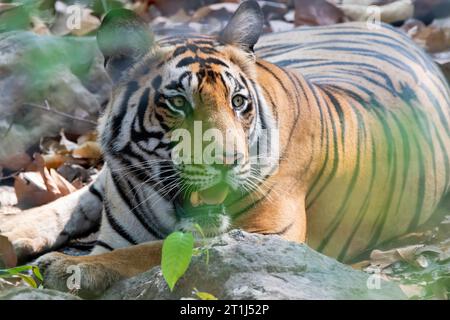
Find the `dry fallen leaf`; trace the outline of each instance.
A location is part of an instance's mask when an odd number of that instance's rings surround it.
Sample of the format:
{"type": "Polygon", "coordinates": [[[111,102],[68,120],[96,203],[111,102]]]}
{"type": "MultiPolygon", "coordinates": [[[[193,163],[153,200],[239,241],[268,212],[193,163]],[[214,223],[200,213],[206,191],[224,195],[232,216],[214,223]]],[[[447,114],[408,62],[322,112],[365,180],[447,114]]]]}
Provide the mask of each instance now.
{"type": "Polygon", "coordinates": [[[374,0],[368,1],[345,1],[341,4],[337,5],[349,19],[353,21],[371,21],[378,18],[383,22],[390,23],[406,20],[413,17],[414,11],[414,5],[412,0],[401,0],[391,1],[384,4],[374,0]],[[375,11],[374,4],[379,11],[375,11]]]}
{"type": "Polygon", "coordinates": [[[70,34],[80,36],[82,36],[94,31],[97,30],[101,23],[100,19],[94,15],[91,9],[82,6],[78,6],[79,9],[75,10],[73,6],[66,4],[60,0],[55,3],[55,7],[56,15],[55,20],[51,27],[51,32],[55,35],[62,36],[70,34]]]}
{"type": "Polygon", "coordinates": [[[54,193],[58,197],[64,196],[76,191],[77,189],[69,182],[60,175],[53,169],[48,170],[46,167],[44,170],[44,177],[45,177],[44,181],[46,185],[48,191],[54,193]]]}
{"type": "Polygon", "coordinates": [[[73,142],[67,138],[64,132],[64,130],[61,130],[60,133],[60,138],[61,136],[59,143],[62,146],[69,152],[75,150],[78,146],[78,144],[74,142],[73,142]]]}
{"type": "Polygon", "coordinates": [[[325,0],[295,0],[295,25],[326,25],[344,22],[345,18],[343,11],[325,0]]]}
{"type": "Polygon", "coordinates": [[[36,153],[35,158],[35,164],[37,171],[26,172],[22,173],[15,177],[15,181],[14,185],[19,207],[26,208],[38,206],[48,203],[58,198],[71,193],[77,190],[72,184],[65,179],[53,169],[49,169],[44,165],[46,165],[44,157],[36,153]]]}
{"type": "MultiPolygon", "coordinates": [[[[176,13],[179,9],[183,9],[187,12],[192,12],[205,5],[215,2],[211,0],[191,0],[187,1],[173,0],[150,0],[149,3],[155,5],[160,12],[165,16],[170,16],[176,13]]],[[[233,2],[237,3],[239,0],[227,0],[221,2],[233,2]]]]}
{"type": "Polygon", "coordinates": [[[429,266],[429,262],[427,258],[425,256],[421,255],[420,255],[415,259],[415,263],[422,268],[427,268],[429,266]]]}
{"type": "Polygon", "coordinates": [[[81,158],[93,160],[95,161],[100,160],[101,156],[101,151],[100,147],[98,143],[93,141],[86,141],[71,153],[74,158],[81,158]]]}
{"type": "Polygon", "coordinates": [[[77,144],[80,145],[84,143],[84,142],[91,141],[97,141],[97,132],[95,131],[91,131],[81,136],[77,139],[77,144]]]}
{"type": "MultiPolygon", "coordinates": [[[[70,165],[75,164],[89,165],[93,162],[97,162],[101,157],[100,149],[96,141],[98,136],[94,130],[78,137],[77,142],[74,142],[67,138],[63,130],[61,130],[59,137],[45,137],[40,140],[40,148],[45,165],[48,169],[57,169],[66,164],[70,165]]],[[[38,171],[38,168],[34,167],[30,167],[28,171],[38,171]]]]}
{"type": "Polygon", "coordinates": [[[239,5],[235,3],[219,3],[213,4],[208,6],[202,7],[197,10],[192,17],[191,21],[196,22],[202,22],[204,23],[207,18],[208,20],[215,19],[221,21],[227,21],[231,17],[238,7],[239,5]]]}
{"type": "Polygon", "coordinates": [[[19,153],[3,159],[0,162],[0,167],[13,171],[18,171],[25,168],[31,163],[32,159],[25,153],[19,153]]]}
{"type": "Polygon", "coordinates": [[[32,31],[37,34],[40,35],[51,35],[51,33],[49,29],[43,21],[38,17],[31,17],[31,21],[33,26],[32,31]]]}
{"type": "Polygon", "coordinates": [[[421,22],[417,20],[409,20],[401,27],[416,43],[422,47],[427,51],[431,53],[441,52],[450,49],[450,32],[443,28],[433,25],[426,26],[421,22]]]}
{"type": "Polygon", "coordinates": [[[411,285],[399,284],[399,286],[400,288],[407,297],[409,299],[417,297],[419,298],[425,295],[425,288],[421,286],[417,285],[411,285]]]}
{"type": "Polygon", "coordinates": [[[67,157],[59,154],[52,154],[50,155],[43,155],[44,160],[45,162],[45,166],[50,169],[56,169],[63,165],[68,159],[67,157]]]}
{"type": "Polygon", "coordinates": [[[92,15],[92,10],[87,8],[83,8],[81,14],[80,25],[75,27],[71,29],[71,34],[79,36],[82,36],[87,34],[93,31],[97,30],[101,23],[101,21],[96,16],[92,15]]]}
{"type": "Polygon", "coordinates": [[[368,260],[364,260],[359,262],[358,262],[351,265],[352,268],[356,270],[362,270],[370,266],[370,261],[368,260]]]}
{"type": "Polygon", "coordinates": [[[265,18],[268,21],[275,19],[283,19],[284,15],[289,12],[288,11],[288,7],[287,5],[283,3],[279,3],[272,1],[260,1],[259,3],[265,18]]]}
{"type": "Polygon", "coordinates": [[[22,208],[29,208],[42,205],[51,202],[57,198],[54,194],[50,193],[46,188],[43,178],[39,172],[26,172],[24,173],[20,173],[15,179],[14,186],[16,194],[18,201],[18,205],[22,208]]]}
{"type": "Polygon", "coordinates": [[[401,248],[398,248],[386,251],[377,250],[373,250],[370,256],[371,264],[379,267],[383,269],[399,261],[405,261],[409,263],[414,263],[416,259],[416,253],[418,249],[424,247],[424,245],[412,245],[401,248]]]}

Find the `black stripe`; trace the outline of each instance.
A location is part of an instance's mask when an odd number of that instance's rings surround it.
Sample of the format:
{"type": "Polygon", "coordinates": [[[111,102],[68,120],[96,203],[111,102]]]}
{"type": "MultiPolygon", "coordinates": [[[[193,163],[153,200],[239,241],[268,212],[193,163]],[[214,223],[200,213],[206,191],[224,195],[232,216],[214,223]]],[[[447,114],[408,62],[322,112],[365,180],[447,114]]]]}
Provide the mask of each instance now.
{"type": "MultiPolygon", "coordinates": [[[[334,234],[338,228],[348,210],[347,207],[350,201],[360,173],[361,147],[362,142],[363,140],[362,136],[363,136],[362,130],[358,130],[357,138],[356,151],[356,162],[354,170],[348,187],[343,201],[338,209],[336,214],[333,219],[328,228],[327,234],[322,241],[319,246],[317,250],[319,251],[323,251],[325,247],[331,239],[334,234]]],[[[352,109],[356,112],[357,117],[360,123],[362,120],[362,116],[356,109],[352,109]]]]}
{"type": "MultiPolygon", "coordinates": [[[[122,121],[126,114],[128,109],[129,103],[129,101],[132,95],[140,88],[138,82],[134,81],[131,81],[131,82],[127,84],[127,87],[120,105],[119,113],[117,115],[113,116],[112,123],[110,138],[112,138],[112,139],[116,137],[120,131],[122,126],[122,121]]],[[[108,145],[108,143],[105,144],[108,145]]]]}
{"type": "Polygon", "coordinates": [[[95,243],[95,245],[100,246],[110,251],[114,251],[115,249],[105,242],[100,240],[97,240],[95,243]]]}
{"type": "MultiPolygon", "coordinates": [[[[290,95],[290,90],[288,90],[285,86],[283,82],[278,76],[277,74],[276,74],[271,70],[259,61],[256,62],[257,66],[258,66],[273,76],[282,88],[283,89],[283,93],[290,95]]],[[[293,100],[292,98],[291,100],[293,100]]]]}
{"type": "MultiPolygon", "coordinates": [[[[150,89],[146,88],[141,96],[141,97],[139,101],[138,106],[137,116],[139,120],[139,127],[141,131],[141,133],[146,132],[147,132],[144,125],[145,115],[149,107],[149,99],[150,89]]],[[[132,129],[134,132],[134,127],[132,129]]],[[[132,140],[136,142],[138,141],[134,140],[132,140]]]]}
{"type": "Polygon", "coordinates": [[[95,197],[97,197],[100,202],[103,202],[103,196],[95,187],[95,183],[90,185],[89,190],[95,197]]]}
{"type": "Polygon", "coordinates": [[[155,91],[159,90],[160,87],[162,82],[162,78],[161,75],[156,76],[154,79],[153,78],[151,85],[152,83],[152,86],[155,91]]]}
{"type": "Polygon", "coordinates": [[[348,261],[346,255],[349,248],[366,215],[368,211],[370,203],[370,199],[372,199],[372,191],[375,184],[377,168],[377,162],[376,149],[375,144],[373,138],[371,140],[372,151],[371,155],[372,159],[372,166],[370,182],[369,189],[360,210],[358,212],[358,216],[356,217],[356,221],[350,234],[340,252],[337,258],[340,261],[348,261]]]}
{"type": "Polygon", "coordinates": [[[156,238],[161,239],[162,237],[161,233],[156,230],[152,225],[147,222],[145,217],[154,215],[151,208],[145,208],[150,211],[144,216],[138,208],[134,207],[129,198],[123,189],[115,174],[111,174],[112,178],[119,195],[130,211],[138,220],[141,224],[152,236],[156,238]]]}
{"type": "MultiPolygon", "coordinates": [[[[326,180],[314,197],[310,202],[311,204],[315,202],[317,198],[318,198],[333,179],[337,171],[339,160],[339,147],[337,135],[337,121],[335,121],[330,108],[326,100],[322,100],[327,111],[327,114],[331,123],[332,131],[327,130],[327,135],[330,134],[333,141],[331,146],[333,149],[333,160],[331,172],[327,176],[326,180]]],[[[320,179],[326,168],[326,164],[322,167],[321,171],[313,185],[314,186],[310,189],[310,193],[314,192],[314,187],[320,179]]],[[[326,158],[328,161],[328,144],[327,142],[326,158]]],[[[319,108],[323,107],[319,105],[319,108]]]]}
{"type": "Polygon", "coordinates": [[[180,68],[185,67],[192,64],[198,63],[202,66],[205,67],[211,64],[221,65],[228,68],[229,66],[224,62],[216,58],[211,58],[203,59],[197,56],[193,56],[195,57],[187,57],[182,59],[177,63],[176,68],[180,68]]]}
{"type": "Polygon", "coordinates": [[[269,232],[261,232],[261,234],[266,235],[280,235],[280,236],[285,234],[286,233],[294,226],[294,222],[292,222],[279,231],[269,232]]]}
{"type": "Polygon", "coordinates": [[[402,147],[402,163],[403,167],[402,174],[403,179],[402,184],[400,189],[400,194],[396,208],[393,212],[400,213],[400,209],[403,202],[403,197],[406,189],[406,185],[409,177],[408,172],[410,167],[411,149],[410,151],[409,137],[407,131],[398,117],[392,112],[392,117],[396,124],[400,132],[403,149],[402,147]]]}
{"type": "Polygon", "coordinates": [[[172,59],[173,59],[179,56],[180,55],[181,55],[188,51],[188,48],[185,46],[181,46],[174,50],[174,51],[172,55],[172,59]]]}
{"type": "Polygon", "coordinates": [[[210,57],[205,60],[206,64],[214,64],[223,66],[227,68],[229,68],[229,66],[224,62],[216,58],[214,58],[210,57]]]}
{"type": "Polygon", "coordinates": [[[86,211],[82,208],[82,204],[79,204],[78,207],[79,212],[81,213],[85,220],[86,220],[91,223],[91,224],[95,226],[95,225],[99,224],[100,220],[99,222],[100,219],[93,220],[87,215],[86,211]]]}
{"type": "Polygon", "coordinates": [[[138,243],[117,221],[113,216],[110,211],[108,204],[104,206],[106,217],[108,222],[115,232],[131,244],[135,244],[134,245],[138,244],[138,243]]]}
{"type": "Polygon", "coordinates": [[[313,200],[310,200],[310,196],[312,195],[312,191],[315,189],[323,175],[328,165],[329,157],[330,134],[328,128],[329,124],[323,113],[322,108],[321,101],[318,96],[314,88],[310,86],[311,91],[314,96],[320,116],[321,130],[321,147],[323,144],[323,140],[325,140],[325,158],[321,167],[313,182],[310,187],[306,197],[307,200],[306,207],[307,212],[317,198],[318,197],[314,197],[313,200]]]}
{"type": "Polygon", "coordinates": [[[378,122],[382,125],[385,138],[385,143],[387,144],[388,172],[388,178],[389,182],[387,186],[386,185],[387,198],[384,205],[378,213],[377,218],[374,224],[373,233],[369,243],[368,247],[374,247],[377,243],[382,234],[392,203],[396,184],[396,171],[394,170],[397,166],[397,156],[396,151],[393,145],[394,139],[391,129],[386,121],[386,109],[383,115],[381,110],[382,106],[374,99],[370,104],[377,107],[373,108],[374,114],[378,119],[378,122]]]}
{"type": "MultiPolygon", "coordinates": [[[[292,105],[295,105],[295,111],[294,120],[290,129],[288,137],[293,137],[293,133],[300,119],[300,105],[301,101],[300,100],[299,95],[295,94],[295,102],[291,95],[289,95],[289,99],[291,100],[292,105]]],[[[300,82],[296,76],[291,77],[288,73],[289,72],[285,72],[285,73],[291,81],[293,86],[297,91],[302,92],[303,92],[306,97],[306,92],[305,92],[303,87],[300,82]],[[301,88],[298,90],[297,85],[301,88]]],[[[282,150],[280,158],[283,161],[286,157],[286,155],[293,140],[294,139],[289,139],[288,142],[283,150],[282,150]]],[[[276,105],[273,105],[273,109],[276,109],[276,105]]],[[[285,70],[280,69],[283,71],[285,70]]]]}

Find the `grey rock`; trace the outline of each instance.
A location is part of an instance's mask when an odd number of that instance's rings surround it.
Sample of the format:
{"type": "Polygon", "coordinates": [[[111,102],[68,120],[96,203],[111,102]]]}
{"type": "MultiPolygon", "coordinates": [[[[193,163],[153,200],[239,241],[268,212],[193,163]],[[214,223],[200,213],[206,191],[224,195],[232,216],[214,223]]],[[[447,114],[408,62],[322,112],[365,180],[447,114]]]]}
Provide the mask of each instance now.
{"type": "Polygon", "coordinates": [[[20,288],[10,289],[4,292],[0,292],[0,300],[81,300],[78,297],[70,294],[54,290],[42,289],[36,289],[25,287],[20,288]]]}
{"type": "Polygon", "coordinates": [[[95,37],[68,37],[40,36],[29,32],[13,31],[0,34],[0,134],[1,138],[0,159],[0,165],[10,157],[23,152],[33,145],[37,143],[42,136],[49,136],[57,134],[61,128],[76,134],[85,132],[89,129],[95,128],[95,122],[102,105],[106,103],[109,98],[111,83],[103,67],[103,58],[97,47],[95,37]],[[45,106],[45,100],[55,112],[50,112],[31,106],[30,104],[45,106]],[[61,112],[69,115],[72,117],[61,116],[61,112]],[[76,118],[80,118],[88,121],[81,121],[76,118]]]}
{"type": "Polygon", "coordinates": [[[306,245],[286,241],[277,236],[264,236],[235,230],[210,241],[208,265],[204,254],[194,257],[187,272],[176,285],[171,293],[163,278],[159,267],[127,280],[117,283],[106,292],[102,299],[170,299],[193,298],[193,288],[210,293],[220,299],[402,299],[406,298],[398,286],[394,283],[381,281],[378,289],[369,289],[371,282],[368,274],[353,269],[313,250],[306,245]]]}

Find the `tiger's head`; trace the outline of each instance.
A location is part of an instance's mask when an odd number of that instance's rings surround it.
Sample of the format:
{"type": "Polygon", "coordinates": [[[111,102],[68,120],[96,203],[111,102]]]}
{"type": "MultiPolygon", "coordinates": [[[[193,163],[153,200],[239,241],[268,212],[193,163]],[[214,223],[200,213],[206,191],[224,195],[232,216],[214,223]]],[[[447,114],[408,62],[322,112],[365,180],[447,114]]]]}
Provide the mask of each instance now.
{"type": "MultiPolygon", "coordinates": [[[[226,231],[232,219],[232,213],[227,210],[229,204],[256,188],[265,173],[258,159],[265,156],[258,148],[258,141],[272,121],[269,116],[264,114],[264,99],[259,87],[255,69],[256,60],[253,49],[262,31],[263,15],[257,1],[244,1],[219,36],[181,35],[156,40],[146,24],[130,11],[122,9],[110,11],[104,19],[97,36],[99,46],[105,58],[105,67],[113,82],[112,99],[100,123],[99,129],[105,157],[113,175],[121,175],[130,181],[133,186],[129,196],[136,198],[132,200],[151,207],[168,203],[174,208],[177,229],[191,229],[198,223],[206,233],[213,234],[226,231]],[[158,194],[146,197],[145,189],[154,189],[158,194]]],[[[158,210],[170,210],[170,208],[158,208],[158,210]]]]}

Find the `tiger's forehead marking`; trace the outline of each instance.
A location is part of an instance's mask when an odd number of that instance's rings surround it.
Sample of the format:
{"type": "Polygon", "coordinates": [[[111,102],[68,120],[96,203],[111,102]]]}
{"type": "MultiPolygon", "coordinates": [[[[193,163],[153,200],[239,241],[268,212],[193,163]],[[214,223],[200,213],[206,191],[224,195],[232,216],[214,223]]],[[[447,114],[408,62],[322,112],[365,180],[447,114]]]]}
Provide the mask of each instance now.
{"type": "Polygon", "coordinates": [[[163,88],[172,91],[184,92],[189,97],[193,99],[195,93],[201,93],[207,84],[214,86],[221,91],[229,92],[228,86],[235,87],[236,80],[232,81],[227,75],[233,74],[233,67],[231,63],[226,50],[220,50],[226,47],[213,37],[205,36],[190,36],[188,37],[163,39],[159,41],[159,51],[161,59],[159,61],[156,69],[159,70],[159,74],[164,74],[163,78],[165,78],[163,88]],[[229,86],[226,82],[230,82],[229,86]]]}
{"type": "Polygon", "coordinates": [[[191,67],[193,72],[198,72],[199,70],[204,68],[218,71],[217,67],[224,67],[229,68],[229,65],[225,62],[227,59],[225,54],[220,51],[220,47],[224,46],[214,38],[207,36],[190,36],[188,37],[172,38],[160,40],[159,45],[161,49],[165,51],[165,58],[157,67],[161,67],[169,63],[176,68],[191,67]]]}

